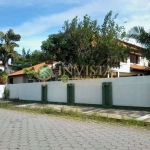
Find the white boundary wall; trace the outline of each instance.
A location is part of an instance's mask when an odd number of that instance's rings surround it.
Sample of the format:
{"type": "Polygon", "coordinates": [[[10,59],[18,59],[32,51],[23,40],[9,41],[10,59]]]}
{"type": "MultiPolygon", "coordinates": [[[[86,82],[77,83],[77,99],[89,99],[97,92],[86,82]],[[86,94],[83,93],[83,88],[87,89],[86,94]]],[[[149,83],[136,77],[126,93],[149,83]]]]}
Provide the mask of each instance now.
{"type": "Polygon", "coordinates": [[[10,95],[9,98],[13,99],[17,98],[15,99],[19,99],[19,84],[8,84],[7,87],[10,91],[10,95]]]}
{"type": "Polygon", "coordinates": [[[114,78],[116,79],[112,80],[113,88],[113,105],[123,106],[127,106],[144,107],[150,107],[150,76],[139,76],[137,77],[132,77],[118,78],[114,78]]]}
{"type": "Polygon", "coordinates": [[[54,82],[49,82],[45,83],[48,85],[48,101],[51,102],[63,102],[67,103],[67,85],[62,83],[63,82],[57,81],[52,81],[54,82]]]}
{"type": "MultiPolygon", "coordinates": [[[[68,83],[75,83],[75,103],[90,104],[96,104],[101,105],[102,103],[102,83],[105,82],[112,82],[113,104],[113,105],[120,106],[125,106],[146,107],[150,107],[150,76],[139,76],[135,77],[127,77],[108,79],[98,79],[69,81],[68,83]]],[[[16,98],[22,100],[32,100],[41,101],[41,88],[42,82],[37,82],[39,83],[31,83],[13,84],[7,85],[7,86],[10,91],[10,99],[12,99],[16,98]]],[[[48,97],[47,101],[52,102],[62,102],[66,103],[67,101],[67,84],[65,84],[60,81],[53,81],[51,82],[46,82],[46,83],[48,87],[48,97]]]]}
{"type": "Polygon", "coordinates": [[[5,85],[0,85],[0,99],[4,98],[3,97],[3,96],[5,85]]]}

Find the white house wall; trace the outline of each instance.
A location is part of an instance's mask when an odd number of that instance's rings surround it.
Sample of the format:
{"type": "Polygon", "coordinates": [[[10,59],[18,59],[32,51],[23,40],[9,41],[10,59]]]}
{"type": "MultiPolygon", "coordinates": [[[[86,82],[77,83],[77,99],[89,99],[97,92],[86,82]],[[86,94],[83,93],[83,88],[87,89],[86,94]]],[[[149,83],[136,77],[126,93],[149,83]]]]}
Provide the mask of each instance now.
{"type": "Polygon", "coordinates": [[[140,57],[140,61],[139,64],[140,66],[144,66],[148,67],[148,63],[149,61],[145,58],[140,57]]]}
{"type": "Polygon", "coordinates": [[[110,69],[116,72],[121,72],[130,73],[130,59],[128,57],[127,62],[128,63],[120,62],[120,67],[112,68],[110,69]]]}
{"type": "MultiPolygon", "coordinates": [[[[120,62],[120,67],[112,68],[111,67],[112,71],[117,72],[131,73],[130,72],[130,64],[134,64],[132,63],[131,63],[129,58],[128,58],[126,63],[122,62],[120,62]]],[[[139,60],[137,64],[136,65],[149,67],[148,66],[149,61],[145,58],[141,57],[140,57],[139,56],[139,60]]]]}
{"type": "MultiPolygon", "coordinates": [[[[24,81],[24,77],[22,76],[14,76],[13,79],[13,84],[23,83],[24,81]]],[[[11,77],[10,76],[10,78],[11,78],[11,77]]]]}

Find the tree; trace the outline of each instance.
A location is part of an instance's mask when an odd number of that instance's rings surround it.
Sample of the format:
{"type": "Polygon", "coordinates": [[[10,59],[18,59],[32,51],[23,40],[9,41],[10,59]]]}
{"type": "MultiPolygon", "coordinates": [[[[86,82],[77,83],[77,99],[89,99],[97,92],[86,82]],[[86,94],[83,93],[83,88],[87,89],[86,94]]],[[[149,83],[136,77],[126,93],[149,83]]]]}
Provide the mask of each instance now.
{"type": "Polygon", "coordinates": [[[31,68],[27,69],[29,68],[24,68],[23,71],[27,76],[30,80],[31,79],[35,78],[35,71],[33,67],[31,68]]]}
{"type": "Polygon", "coordinates": [[[127,36],[129,38],[135,39],[136,41],[137,42],[141,44],[142,47],[143,45],[143,48],[139,49],[139,52],[143,55],[141,56],[148,58],[146,59],[150,59],[150,32],[145,31],[145,29],[143,27],[139,26],[133,26],[135,27],[131,28],[127,36]]]}
{"type": "Polygon", "coordinates": [[[5,71],[0,71],[0,84],[6,84],[7,82],[8,75],[7,74],[5,71]]]}
{"type": "Polygon", "coordinates": [[[9,30],[6,34],[2,32],[0,32],[0,38],[1,42],[0,45],[0,59],[3,63],[5,71],[7,72],[8,66],[8,60],[11,59],[12,59],[12,61],[16,58],[18,57],[18,53],[14,50],[14,48],[20,46],[15,42],[20,41],[21,36],[19,34],[15,34],[13,30],[11,29],[9,29],[9,30]]]}
{"type": "Polygon", "coordinates": [[[129,47],[124,47],[122,42],[121,41],[125,36],[125,31],[124,27],[120,26],[114,22],[117,17],[117,15],[116,14],[113,18],[112,15],[112,11],[110,11],[106,16],[104,20],[104,22],[101,27],[97,24],[97,20],[92,21],[90,17],[87,15],[84,16],[83,21],[79,21],[78,17],[75,17],[71,22],[67,21],[66,20],[62,29],[64,29],[58,33],[54,35],[50,35],[48,39],[45,42],[44,40],[41,47],[43,51],[49,54],[50,58],[55,60],[58,61],[62,61],[64,65],[68,66],[70,64],[74,66],[76,65],[79,66],[88,66],[95,65],[93,66],[101,65],[107,67],[107,66],[112,67],[119,67],[119,63],[123,58],[128,56],[129,52],[129,47]]]}
{"type": "Polygon", "coordinates": [[[25,68],[27,68],[40,63],[44,62],[45,58],[44,60],[44,55],[42,51],[40,51],[36,50],[31,53],[30,50],[26,51],[23,47],[22,54],[23,55],[21,55],[16,59],[14,61],[13,65],[13,69],[17,71],[17,70],[21,70],[25,68]]]}
{"type": "Polygon", "coordinates": [[[13,69],[16,71],[24,69],[22,68],[27,68],[33,65],[31,63],[30,61],[31,53],[29,49],[26,53],[26,51],[23,47],[22,51],[22,55],[20,55],[14,60],[13,65],[13,69]]]}
{"type": "Polygon", "coordinates": [[[99,27],[97,25],[97,21],[92,21],[89,19],[91,18],[86,15],[83,20],[84,21],[78,22],[79,21],[78,17],[75,17],[70,24],[69,21],[64,22],[63,31],[59,32],[58,34],[52,35],[49,36],[48,40],[43,42],[41,47],[43,51],[46,51],[49,55],[51,58],[49,59],[53,59],[57,61],[61,61],[66,65],[70,64],[75,65],[75,64],[79,66],[82,65],[86,64],[88,60],[85,58],[89,57],[87,55],[90,53],[87,53],[92,47],[91,43],[93,34],[98,35],[99,31],[99,27]]]}
{"type": "Polygon", "coordinates": [[[30,59],[32,64],[32,66],[37,64],[45,62],[45,57],[46,57],[44,53],[42,51],[36,50],[32,52],[31,55],[30,59]]]}

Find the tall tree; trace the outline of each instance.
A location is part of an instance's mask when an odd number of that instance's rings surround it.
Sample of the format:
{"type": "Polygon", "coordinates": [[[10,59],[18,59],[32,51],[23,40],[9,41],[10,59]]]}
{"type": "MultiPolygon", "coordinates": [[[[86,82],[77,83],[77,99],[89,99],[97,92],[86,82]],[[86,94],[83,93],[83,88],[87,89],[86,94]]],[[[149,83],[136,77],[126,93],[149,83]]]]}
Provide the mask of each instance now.
{"type": "Polygon", "coordinates": [[[71,22],[67,21],[64,23],[63,30],[59,32],[60,33],[54,35],[50,35],[48,39],[45,42],[44,40],[41,47],[43,51],[45,51],[53,59],[57,61],[62,61],[66,66],[70,64],[80,66],[84,65],[88,66],[95,65],[95,66],[100,65],[114,67],[119,67],[119,62],[124,58],[122,57],[127,57],[129,53],[129,49],[128,47],[124,47],[122,42],[121,41],[125,36],[125,31],[124,27],[120,26],[114,22],[117,17],[117,15],[116,14],[113,18],[112,15],[112,11],[110,11],[106,16],[102,25],[100,27],[97,23],[97,20],[92,21],[90,17],[87,15],[84,16],[83,21],[80,21],[76,16],[71,22]]]}
{"type": "Polygon", "coordinates": [[[149,59],[150,61],[150,32],[145,31],[144,27],[138,26],[133,26],[135,27],[131,28],[127,36],[129,38],[135,39],[137,43],[139,43],[146,49],[139,49],[139,50],[143,57],[145,57],[149,59]]]}
{"type": "Polygon", "coordinates": [[[0,41],[1,39],[0,48],[0,59],[3,63],[5,71],[7,72],[8,66],[8,61],[11,57],[12,61],[17,57],[18,57],[18,55],[17,51],[14,50],[14,48],[20,46],[15,42],[20,41],[21,36],[19,34],[15,34],[13,30],[11,29],[9,29],[9,31],[5,33],[1,32],[0,33],[0,41]]]}
{"type": "Polygon", "coordinates": [[[49,36],[48,40],[43,42],[41,47],[43,51],[46,51],[52,59],[54,59],[57,61],[61,61],[65,64],[67,65],[70,64],[74,65],[78,65],[78,66],[86,64],[88,60],[87,60],[89,56],[89,52],[92,48],[91,41],[92,43],[92,37],[95,33],[95,36],[98,36],[100,30],[96,20],[92,21],[91,21],[89,16],[85,15],[83,21],[79,21],[78,17],[75,17],[71,22],[71,24],[69,21],[65,21],[63,28],[64,29],[57,34],[49,36]]]}

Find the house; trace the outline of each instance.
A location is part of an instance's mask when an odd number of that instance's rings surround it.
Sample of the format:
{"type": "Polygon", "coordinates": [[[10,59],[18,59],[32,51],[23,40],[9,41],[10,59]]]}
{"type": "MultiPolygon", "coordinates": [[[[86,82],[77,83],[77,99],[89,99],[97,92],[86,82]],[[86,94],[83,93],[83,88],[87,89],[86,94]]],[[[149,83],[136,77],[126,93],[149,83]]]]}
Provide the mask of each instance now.
{"type": "Polygon", "coordinates": [[[139,49],[145,50],[144,49],[144,48],[137,46],[126,42],[122,42],[124,43],[124,46],[130,46],[130,47],[132,50],[132,52],[130,52],[129,57],[124,62],[120,62],[120,67],[115,68],[111,68],[111,69],[113,72],[113,77],[121,77],[132,76],[136,76],[149,75],[150,73],[149,61],[145,58],[141,57],[141,54],[136,51],[139,49]]]}
{"type": "MultiPolygon", "coordinates": [[[[28,77],[23,70],[19,70],[21,71],[18,71],[8,74],[8,84],[13,84],[24,83],[35,82],[39,82],[41,81],[35,78],[33,79],[28,78],[28,77]]],[[[40,67],[44,65],[45,65],[45,63],[41,63],[39,64],[38,64],[28,68],[29,69],[34,68],[34,71],[37,72],[40,67]]],[[[54,64],[48,64],[48,65],[51,69],[53,66],[56,62],[53,62],[54,64]]],[[[51,80],[55,80],[54,77],[54,75],[53,75],[51,80]]]]}
{"type": "MultiPolygon", "coordinates": [[[[111,69],[113,73],[113,77],[122,77],[133,76],[137,76],[150,75],[150,71],[149,62],[147,59],[142,57],[140,53],[137,52],[138,49],[143,49],[143,50],[145,49],[138,46],[125,42],[122,42],[124,43],[124,46],[131,46],[129,47],[133,50],[130,53],[128,58],[124,62],[120,62],[120,67],[115,68],[111,68],[111,69]]],[[[29,79],[26,74],[25,74],[23,70],[19,70],[21,71],[14,72],[8,75],[8,83],[11,84],[23,83],[34,82],[39,82],[39,80],[35,78],[33,79],[29,79]]],[[[51,79],[49,80],[58,80],[58,69],[55,68],[55,66],[57,63],[58,62],[53,62],[53,64],[49,64],[48,66],[52,68],[53,68],[53,75],[51,79]]],[[[45,64],[46,63],[42,63],[28,68],[29,69],[33,67],[35,71],[36,72],[37,72],[39,68],[45,64]]]]}

